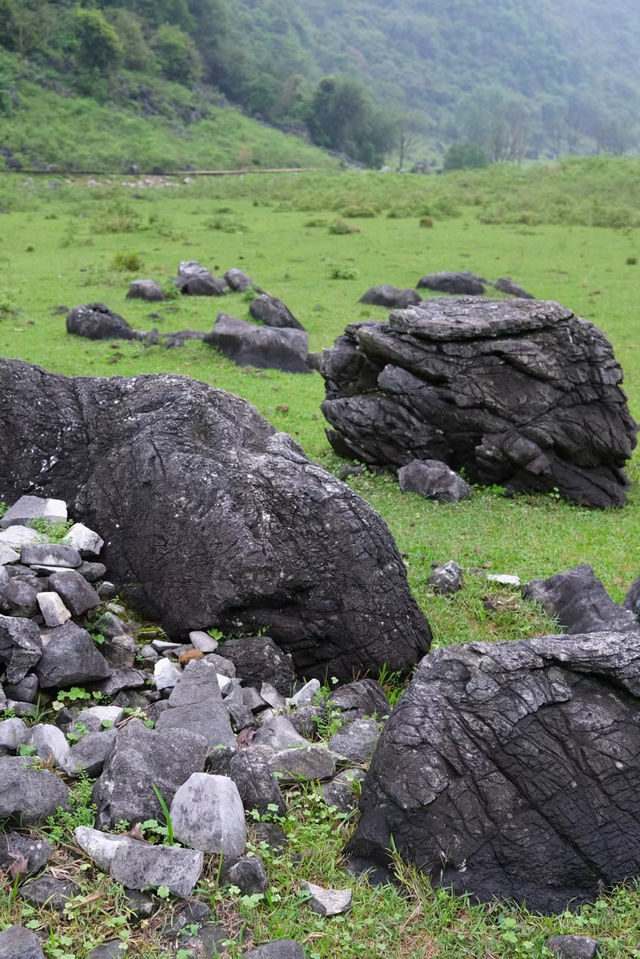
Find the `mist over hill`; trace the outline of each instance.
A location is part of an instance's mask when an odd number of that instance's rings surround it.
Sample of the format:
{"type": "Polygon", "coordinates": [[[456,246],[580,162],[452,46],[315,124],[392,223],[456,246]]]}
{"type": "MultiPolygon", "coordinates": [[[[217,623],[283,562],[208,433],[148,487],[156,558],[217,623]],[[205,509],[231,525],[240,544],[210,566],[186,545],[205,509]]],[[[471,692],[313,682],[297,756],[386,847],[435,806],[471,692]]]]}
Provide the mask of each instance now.
{"type": "Polygon", "coordinates": [[[406,167],[425,157],[430,163],[457,156],[471,163],[550,157],[563,153],[622,153],[638,149],[640,26],[635,0],[612,0],[605,6],[598,0],[395,0],[393,5],[377,0],[89,0],[0,0],[0,129],[3,145],[13,149],[17,139],[8,121],[37,98],[37,89],[25,92],[26,81],[68,100],[84,97],[143,118],[164,118],[182,137],[221,106],[234,103],[248,115],[371,166],[389,160],[406,167]]]}

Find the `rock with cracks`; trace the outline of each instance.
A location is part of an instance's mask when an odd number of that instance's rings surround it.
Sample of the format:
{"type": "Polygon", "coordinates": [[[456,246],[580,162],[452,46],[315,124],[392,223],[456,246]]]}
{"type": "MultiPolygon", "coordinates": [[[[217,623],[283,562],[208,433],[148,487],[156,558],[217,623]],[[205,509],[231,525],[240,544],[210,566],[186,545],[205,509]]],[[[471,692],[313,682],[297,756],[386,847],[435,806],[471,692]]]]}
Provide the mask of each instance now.
{"type": "Polygon", "coordinates": [[[470,483],[500,484],[514,491],[554,492],[583,505],[595,507],[619,506],[624,503],[628,483],[623,469],[636,443],[636,428],[621,387],[622,371],[603,332],[557,303],[518,299],[496,302],[469,298],[423,300],[419,307],[392,312],[386,325],[368,321],[351,325],[323,357],[322,369],[328,395],[322,409],[332,428],[327,436],[338,455],[399,469],[413,460],[442,460],[458,473],[463,468],[470,483]]]}
{"type": "Polygon", "coordinates": [[[523,902],[533,911],[558,912],[599,896],[602,887],[636,877],[640,872],[640,633],[602,633],[571,636],[548,636],[508,643],[474,643],[439,649],[425,657],[382,734],[360,797],[361,820],[350,846],[351,854],[386,863],[392,837],[399,854],[429,876],[432,882],[487,901],[496,896],[523,902]]]}
{"type": "MultiPolygon", "coordinates": [[[[429,626],[411,595],[402,559],[384,522],[362,499],[325,470],[309,462],[290,437],[277,432],[247,402],[197,381],[171,375],[102,379],[68,379],[18,361],[0,360],[0,434],[5,455],[0,459],[0,500],[13,501],[26,488],[73,502],[72,514],[104,537],[103,561],[124,595],[151,621],[161,623],[171,636],[186,637],[191,630],[214,626],[249,632],[264,628],[281,649],[291,654],[299,675],[350,678],[353,671],[377,670],[385,662],[390,670],[407,670],[429,649],[429,626]],[[176,564],[190,575],[176,575],[176,564]]],[[[6,657],[18,656],[7,643],[6,657]]]]}
{"type": "Polygon", "coordinates": [[[94,340],[107,339],[138,339],[143,338],[144,334],[136,332],[124,318],[109,309],[104,303],[93,303],[77,307],[69,311],[66,322],[67,332],[94,340]]]}
{"type": "Polygon", "coordinates": [[[251,365],[261,368],[276,369],[292,373],[306,373],[310,372],[307,362],[308,350],[308,334],[301,329],[281,328],[270,326],[258,326],[225,313],[219,312],[212,332],[205,337],[204,342],[216,347],[227,357],[240,366],[251,365]]]}

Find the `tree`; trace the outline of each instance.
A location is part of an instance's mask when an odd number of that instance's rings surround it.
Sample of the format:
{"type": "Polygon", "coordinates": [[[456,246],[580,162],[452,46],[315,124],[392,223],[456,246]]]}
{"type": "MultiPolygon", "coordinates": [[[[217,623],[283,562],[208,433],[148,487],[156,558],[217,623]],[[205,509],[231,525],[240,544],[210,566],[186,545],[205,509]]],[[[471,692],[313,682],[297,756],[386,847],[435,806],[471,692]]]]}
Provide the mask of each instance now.
{"type": "Polygon", "coordinates": [[[101,11],[97,9],[76,9],[74,24],[74,33],[76,41],[76,58],[79,66],[102,72],[108,72],[118,66],[122,60],[124,51],[115,28],[107,21],[101,11]]]}
{"type": "Polygon", "coordinates": [[[371,166],[379,165],[393,140],[393,124],[381,111],[374,108],[365,88],[358,80],[347,76],[329,76],[320,81],[309,105],[306,120],[312,140],[317,144],[346,154],[359,161],[371,166]]]}
{"type": "Polygon", "coordinates": [[[202,71],[202,66],[198,52],[192,39],[178,27],[167,24],[163,24],[152,37],[150,45],[157,58],[161,72],[167,79],[177,81],[185,85],[190,85],[198,79],[202,71]]]}
{"type": "Polygon", "coordinates": [[[452,144],[445,155],[443,166],[444,170],[455,170],[469,168],[478,168],[485,167],[488,162],[487,157],[483,149],[478,144],[472,143],[452,144]]]}

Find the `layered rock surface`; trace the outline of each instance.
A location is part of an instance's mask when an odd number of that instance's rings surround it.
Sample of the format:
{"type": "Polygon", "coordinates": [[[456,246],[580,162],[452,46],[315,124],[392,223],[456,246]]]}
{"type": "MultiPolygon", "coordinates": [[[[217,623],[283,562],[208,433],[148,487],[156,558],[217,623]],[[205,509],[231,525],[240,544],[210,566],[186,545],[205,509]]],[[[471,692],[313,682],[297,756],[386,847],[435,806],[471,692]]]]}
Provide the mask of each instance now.
{"type": "Polygon", "coordinates": [[[636,876],[640,869],[640,633],[600,633],[572,636],[549,636],[502,644],[476,643],[439,649],[426,657],[385,727],[361,792],[361,821],[349,850],[355,855],[385,863],[392,838],[399,853],[429,875],[434,883],[487,900],[499,896],[525,902],[531,910],[556,911],[598,897],[601,887],[636,876]]]}
{"type": "Polygon", "coordinates": [[[0,360],[0,391],[7,400],[0,412],[0,432],[5,453],[0,464],[0,499],[11,501],[24,491],[60,497],[73,505],[73,512],[105,537],[104,561],[121,590],[152,621],[160,622],[171,635],[212,626],[265,627],[280,647],[291,654],[299,674],[350,678],[352,670],[374,669],[385,663],[392,669],[407,669],[427,651],[430,639],[429,627],[410,594],[402,561],[384,522],[367,504],[327,472],[309,462],[293,440],[275,431],[247,402],[201,383],[173,375],[102,379],[68,379],[18,361],[0,360]]]}
{"type": "Polygon", "coordinates": [[[620,388],[623,373],[603,332],[557,303],[521,299],[495,302],[466,297],[452,299],[436,297],[411,309],[393,311],[387,324],[366,321],[350,325],[323,358],[322,369],[328,395],[321,408],[332,427],[327,434],[337,454],[399,469],[413,460],[440,459],[458,472],[463,466],[471,482],[506,485],[513,490],[558,491],[567,498],[594,508],[623,505],[627,483],[623,468],[636,443],[636,426],[629,413],[624,392],[620,388]]]}

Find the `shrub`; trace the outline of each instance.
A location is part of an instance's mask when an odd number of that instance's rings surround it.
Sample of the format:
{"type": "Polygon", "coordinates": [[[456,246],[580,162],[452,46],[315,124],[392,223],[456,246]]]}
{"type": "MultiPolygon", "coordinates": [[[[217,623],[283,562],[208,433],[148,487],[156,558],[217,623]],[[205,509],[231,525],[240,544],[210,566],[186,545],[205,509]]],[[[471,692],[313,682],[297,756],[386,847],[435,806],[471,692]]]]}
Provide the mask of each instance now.
{"type": "Polygon", "coordinates": [[[426,228],[431,228],[435,225],[432,217],[427,215],[428,216],[423,216],[420,220],[420,226],[426,228]]]}
{"type": "Polygon", "coordinates": [[[370,206],[362,205],[355,203],[345,208],[342,212],[342,215],[346,217],[357,218],[355,217],[364,218],[375,218],[378,214],[379,211],[370,206]]]}
{"type": "Polygon", "coordinates": [[[329,277],[332,279],[357,279],[359,274],[357,269],[347,265],[331,262],[329,265],[329,277]]]}
{"type": "Polygon", "coordinates": [[[328,230],[329,234],[342,235],[359,233],[360,229],[352,225],[341,219],[337,219],[330,224],[328,230]]]}
{"type": "Polygon", "coordinates": [[[142,269],[143,262],[139,253],[132,251],[125,253],[117,253],[114,257],[112,263],[112,269],[124,272],[126,271],[137,272],[142,269]]]}

